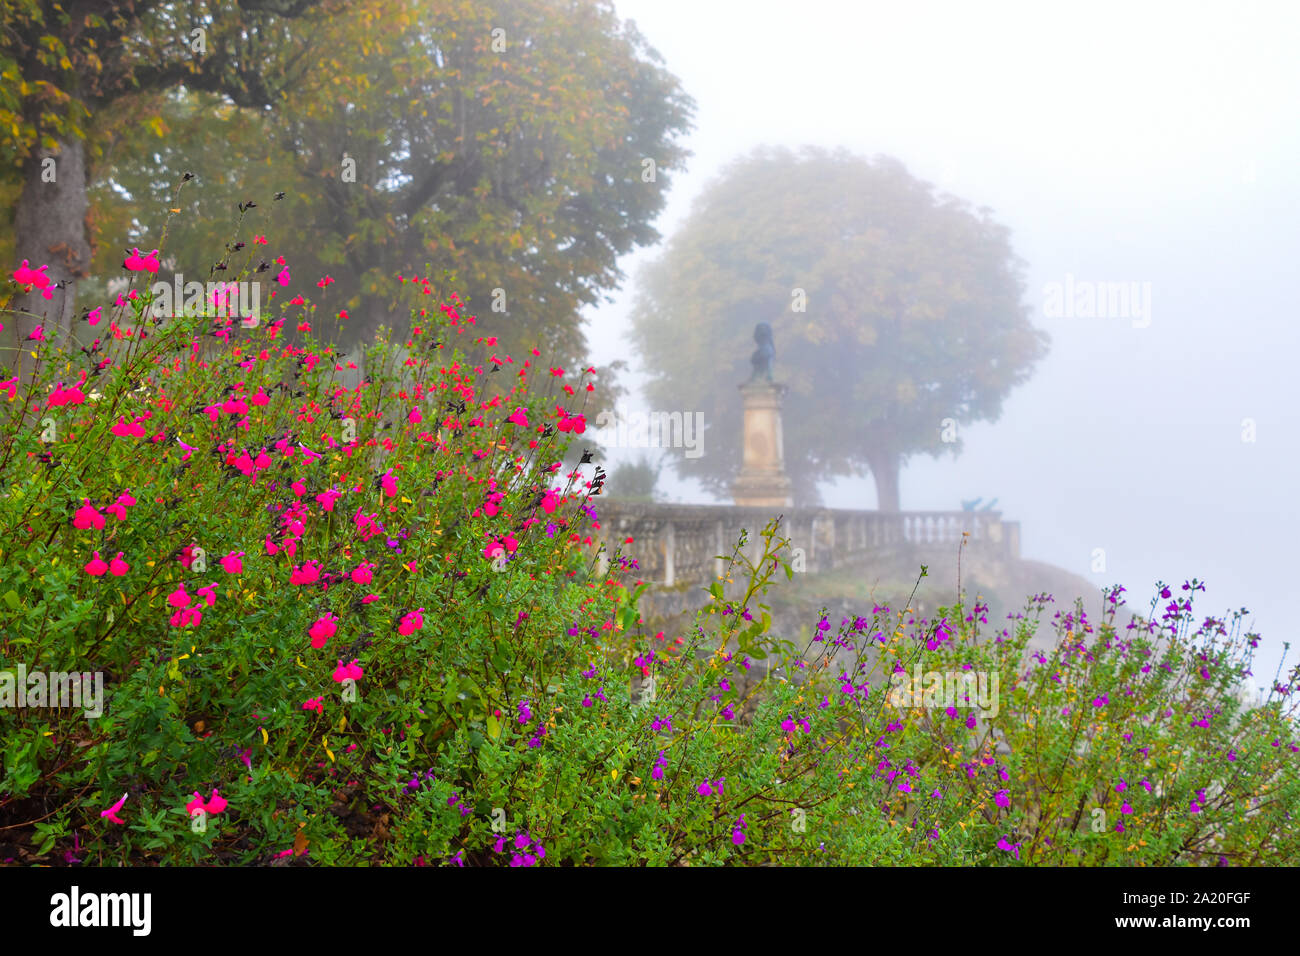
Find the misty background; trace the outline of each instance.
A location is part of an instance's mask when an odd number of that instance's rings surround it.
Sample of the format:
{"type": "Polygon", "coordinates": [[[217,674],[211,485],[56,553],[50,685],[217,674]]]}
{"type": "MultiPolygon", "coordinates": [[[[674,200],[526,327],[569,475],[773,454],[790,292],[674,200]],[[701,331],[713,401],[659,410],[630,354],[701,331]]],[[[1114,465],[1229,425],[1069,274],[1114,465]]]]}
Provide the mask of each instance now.
{"type": "MultiPolygon", "coordinates": [[[[618,15],[633,21],[698,104],[687,169],[678,173],[657,226],[667,242],[690,211],[691,204],[728,162],[760,145],[844,147],[859,155],[887,154],[901,160],[911,173],[979,207],[1010,228],[1015,251],[1024,261],[1031,321],[1051,335],[1050,351],[1027,384],[1011,392],[999,421],[963,427],[964,452],[955,459],[912,458],[901,472],[903,510],[959,510],[961,499],[996,497],[1005,519],[1021,522],[1021,554],[1083,575],[1100,587],[1123,583],[1131,610],[1144,613],[1158,579],[1178,588],[1193,576],[1208,584],[1196,605],[1200,616],[1249,607],[1248,629],[1263,634],[1253,684],[1269,684],[1283,652],[1300,522],[1294,496],[1300,423],[1294,370],[1300,339],[1296,326],[1300,135],[1297,113],[1300,67],[1293,52],[1300,10],[1283,5],[1071,5],[920,3],[616,0],[618,15]],[[1051,318],[1044,311],[1047,285],[1074,281],[1151,283],[1151,322],[1120,318],[1051,318]],[[1105,571],[1093,572],[1096,549],[1104,549],[1105,571]]],[[[608,304],[586,310],[586,330],[597,365],[627,359],[625,410],[650,411],[637,389],[647,376],[628,346],[637,270],[660,254],[664,243],[619,260],[629,278],[608,304]]],[[[866,475],[821,486],[827,507],[874,508],[873,479],[866,475]]],[[[659,482],[668,500],[705,503],[713,498],[665,468],[659,482]]],[[[817,374],[783,364],[778,326],[776,379],[817,374]]],[[[611,461],[633,461],[647,452],[617,448],[611,461]]]]}

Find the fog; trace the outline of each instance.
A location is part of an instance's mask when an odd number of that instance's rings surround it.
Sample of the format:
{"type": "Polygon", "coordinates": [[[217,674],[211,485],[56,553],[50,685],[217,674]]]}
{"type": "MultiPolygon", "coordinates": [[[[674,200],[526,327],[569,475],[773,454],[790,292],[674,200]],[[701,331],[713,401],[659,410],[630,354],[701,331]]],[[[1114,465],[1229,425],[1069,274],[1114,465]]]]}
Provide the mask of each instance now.
{"type": "MultiPolygon", "coordinates": [[[[615,0],[619,15],[633,20],[698,103],[689,169],[676,177],[658,230],[668,239],[694,200],[728,161],[760,144],[842,146],[862,155],[895,155],[916,175],[992,213],[1011,230],[1015,251],[1024,259],[1032,321],[1053,339],[1029,382],[1011,393],[1000,420],[963,429],[964,451],[957,459],[913,458],[901,472],[902,509],[958,509],[960,499],[996,497],[1005,519],[1021,521],[1022,554],[1086,576],[1100,586],[1123,583],[1134,610],[1144,610],[1158,578],[1177,586],[1196,576],[1209,586],[1197,603],[1201,616],[1247,606],[1263,639],[1254,684],[1269,684],[1287,639],[1300,524],[1294,499],[1300,430],[1296,378],[1300,179],[1300,59],[1294,54],[1300,8],[1282,4],[954,4],[743,0],[615,0]],[[1045,304],[1049,284],[1071,281],[1150,283],[1150,320],[1049,317],[1045,304]],[[1105,572],[1093,572],[1095,548],[1105,552],[1105,572]]],[[[589,311],[587,330],[597,364],[628,358],[630,388],[645,378],[628,343],[636,270],[663,246],[628,255],[621,264],[629,279],[610,303],[589,311]]],[[[827,506],[874,508],[874,482],[866,476],[823,486],[827,506]]],[[[665,471],[663,483],[671,500],[705,502],[709,496],[665,471]]],[[[777,377],[801,372],[782,365],[778,330],[777,377]]]]}

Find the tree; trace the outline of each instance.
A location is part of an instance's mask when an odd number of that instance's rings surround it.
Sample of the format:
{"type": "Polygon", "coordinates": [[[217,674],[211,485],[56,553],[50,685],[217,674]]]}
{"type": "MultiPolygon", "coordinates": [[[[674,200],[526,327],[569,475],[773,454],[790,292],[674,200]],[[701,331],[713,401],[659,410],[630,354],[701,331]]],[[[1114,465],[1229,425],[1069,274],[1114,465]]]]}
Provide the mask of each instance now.
{"type": "MultiPolygon", "coordinates": [[[[660,237],[650,224],[662,208],[671,177],[688,155],[676,140],[688,129],[693,104],[631,24],[619,22],[610,3],[587,0],[389,0],[383,30],[354,20],[335,41],[329,69],[309,76],[282,98],[274,114],[232,109],[198,93],[179,91],[158,105],[169,135],[165,140],[125,135],[114,144],[113,163],[94,195],[107,216],[125,217],[131,207],[181,208],[168,228],[168,249],[181,268],[207,279],[213,232],[228,236],[236,203],[253,197],[255,230],[274,233],[277,249],[294,265],[295,290],[329,303],[312,325],[343,342],[356,341],[407,309],[393,297],[393,274],[454,274],[484,336],[508,333],[511,341],[537,347],[572,369],[586,354],[580,311],[622,281],[618,257],[660,237]],[[196,176],[174,207],[175,186],[188,171],[196,176]],[[341,306],[350,315],[344,328],[328,327],[341,306]],[[324,296],[313,285],[326,273],[336,280],[324,296]],[[284,202],[267,201],[282,190],[284,202]]],[[[140,247],[156,245],[144,228],[158,223],[137,224],[140,247]]],[[[105,255],[99,268],[110,272],[115,262],[105,255]]]]}
{"type": "MultiPolygon", "coordinates": [[[[309,13],[330,16],[341,10],[344,0],[194,0],[184,3],[167,0],[66,0],[0,0],[3,29],[0,33],[0,151],[11,193],[18,181],[14,223],[16,258],[30,260],[33,268],[47,263],[52,286],[16,297],[14,329],[19,340],[38,323],[54,336],[71,328],[76,282],[89,274],[92,252],[89,234],[87,192],[99,143],[92,137],[98,117],[149,93],[182,85],[218,94],[244,107],[268,109],[297,75],[313,64],[310,33],[290,30],[288,22],[309,13]]],[[[136,123],[151,119],[137,114],[136,123]]]]}
{"type": "Polygon", "coordinates": [[[656,500],[658,479],[663,467],[663,459],[656,461],[646,454],[635,460],[623,462],[613,467],[609,479],[609,496],[622,502],[652,502],[656,500]]]}
{"type": "Polygon", "coordinates": [[[646,392],[655,407],[704,411],[710,455],[676,462],[680,471],[722,494],[740,469],[741,401],[735,387],[748,378],[753,326],[765,320],[775,329],[777,379],[790,385],[785,402],[785,455],[799,505],[818,502],[817,482],[869,469],[875,478],[880,509],[898,511],[900,467],[910,455],[960,451],[956,425],[997,418],[1008,390],[1026,380],[1049,339],[1028,322],[1021,263],[1012,252],[1007,230],[980,211],[912,177],[898,161],[883,157],[870,160],[839,151],[761,149],[737,161],[703,194],[664,254],[641,274],[634,314],[635,336],[652,377],[646,392]]]}

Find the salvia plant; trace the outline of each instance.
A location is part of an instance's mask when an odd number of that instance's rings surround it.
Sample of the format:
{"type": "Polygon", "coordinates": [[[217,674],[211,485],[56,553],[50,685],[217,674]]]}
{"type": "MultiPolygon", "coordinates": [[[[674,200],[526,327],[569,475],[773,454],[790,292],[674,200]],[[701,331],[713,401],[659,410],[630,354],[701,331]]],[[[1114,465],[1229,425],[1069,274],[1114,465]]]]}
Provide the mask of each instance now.
{"type": "MultiPolygon", "coordinates": [[[[1191,606],[1200,582],[1162,591],[1149,616],[1123,616],[1122,588],[1111,591],[1097,622],[1079,606],[1049,619],[1057,638],[1051,651],[1030,648],[1051,600],[1039,594],[1000,632],[989,632],[985,606],[957,599],[930,618],[883,606],[834,625],[824,614],[799,644],[774,633],[764,595],[792,572],[779,519],[738,542],[691,623],[656,630],[640,612],[635,540],[615,541],[600,526],[602,475],[581,443],[597,373],[548,367],[537,349],[518,355],[478,331],[463,301],[432,278],[397,276],[398,291],[413,303],[406,335],[383,331],[366,351],[360,383],[343,385],[353,361],[313,334],[319,303],[267,295],[264,313],[250,318],[156,315],[157,250],[126,258],[130,288],[82,317],[78,346],[36,329],[0,387],[8,405],[0,440],[0,818],[8,860],[74,864],[475,865],[1293,864],[1299,856],[1295,673],[1276,675],[1265,701],[1240,696],[1259,637],[1241,633],[1241,616],[1197,623],[1191,606]],[[54,700],[58,674],[103,681],[97,715],[54,700]]],[[[291,266],[267,262],[257,235],[229,275],[287,285],[291,266]]],[[[41,285],[42,271],[27,264],[14,273],[12,290],[41,285]]]]}

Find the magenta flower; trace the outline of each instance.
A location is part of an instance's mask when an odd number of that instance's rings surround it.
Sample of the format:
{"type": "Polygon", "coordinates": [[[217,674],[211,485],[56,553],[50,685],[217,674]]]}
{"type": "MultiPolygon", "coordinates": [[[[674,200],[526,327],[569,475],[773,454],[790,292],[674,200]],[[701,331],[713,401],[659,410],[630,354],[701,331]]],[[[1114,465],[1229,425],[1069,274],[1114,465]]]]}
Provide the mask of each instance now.
{"type": "Polygon", "coordinates": [[[347,680],[360,680],[365,674],[360,666],[357,659],[353,659],[351,663],[345,665],[341,658],[338,662],[338,666],[333,674],[334,681],[341,683],[347,680]]]}
{"type": "Polygon", "coordinates": [[[407,636],[423,628],[423,615],[424,608],[421,607],[418,611],[410,612],[403,616],[400,621],[398,629],[399,634],[407,636]]]}
{"type": "Polygon", "coordinates": [[[225,810],[228,805],[227,801],[219,795],[219,791],[214,789],[209,800],[205,802],[199,792],[195,791],[192,798],[185,806],[188,815],[193,816],[196,811],[201,809],[208,814],[216,814],[225,810]]]}
{"type": "Polygon", "coordinates": [[[92,528],[99,530],[104,528],[106,519],[103,514],[89,504],[89,499],[83,499],[84,505],[75,512],[73,522],[75,528],[85,530],[92,528]]]}
{"type": "Polygon", "coordinates": [[[322,649],[328,641],[337,631],[337,617],[331,613],[327,613],[312,624],[308,631],[311,638],[311,644],[314,649],[322,649]]]}
{"type": "Polygon", "coordinates": [[[111,822],[121,825],[125,822],[118,815],[129,795],[125,791],[121,798],[107,809],[100,812],[101,818],[106,818],[111,822]]]}

